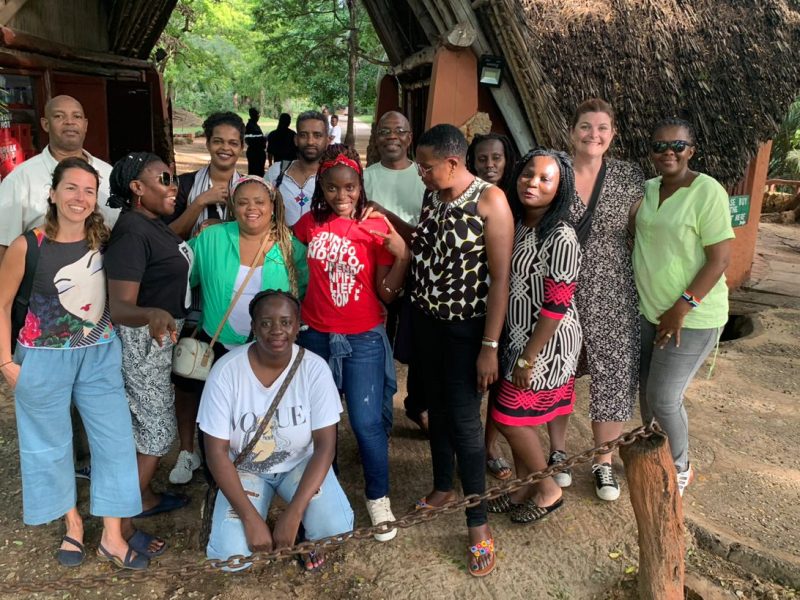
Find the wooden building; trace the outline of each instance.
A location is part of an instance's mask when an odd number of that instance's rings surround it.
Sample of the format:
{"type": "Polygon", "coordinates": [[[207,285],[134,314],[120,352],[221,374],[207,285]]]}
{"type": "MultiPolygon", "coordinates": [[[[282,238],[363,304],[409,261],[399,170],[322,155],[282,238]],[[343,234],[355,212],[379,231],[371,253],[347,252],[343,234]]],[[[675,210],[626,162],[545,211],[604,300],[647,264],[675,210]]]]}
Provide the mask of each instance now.
{"type": "Polygon", "coordinates": [[[162,81],[153,64],[147,60],[177,1],[170,0],[0,0],[0,82],[10,114],[11,131],[28,156],[40,152],[47,143],[47,135],[39,125],[45,103],[51,97],[62,94],[73,96],[81,102],[90,121],[85,146],[92,154],[112,163],[130,150],[151,150],[166,158],[172,155],[171,129],[162,81]]]}
{"type": "Polygon", "coordinates": [[[800,13],[794,4],[783,0],[761,0],[745,3],[734,0],[490,0],[363,0],[393,67],[380,84],[377,114],[396,108],[408,115],[416,134],[435,123],[450,122],[471,132],[485,128],[510,134],[522,152],[537,144],[566,149],[572,110],[587,97],[603,97],[616,108],[618,133],[613,150],[618,157],[638,163],[652,176],[647,150],[651,126],[665,116],[681,116],[694,124],[699,146],[694,165],[729,186],[736,237],[733,262],[727,273],[730,286],[737,287],[747,279],[752,265],[772,134],[800,89],[800,13]],[[480,85],[477,78],[482,57],[502,57],[502,79],[498,88],[480,85]]]}

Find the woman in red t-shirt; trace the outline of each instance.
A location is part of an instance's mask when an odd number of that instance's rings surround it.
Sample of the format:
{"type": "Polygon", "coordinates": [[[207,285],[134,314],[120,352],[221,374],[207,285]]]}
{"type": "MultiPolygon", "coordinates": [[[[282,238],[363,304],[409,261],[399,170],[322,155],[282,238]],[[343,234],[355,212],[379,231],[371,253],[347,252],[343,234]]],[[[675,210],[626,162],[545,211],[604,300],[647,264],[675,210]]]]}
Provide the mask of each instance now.
{"type": "MultiPolygon", "coordinates": [[[[388,493],[388,439],[392,424],[392,397],[396,389],[396,378],[391,351],[384,327],[384,303],[391,303],[402,289],[410,258],[409,248],[387,219],[360,220],[367,205],[359,153],[341,144],[333,144],[322,154],[310,211],[294,225],[295,236],[308,247],[309,283],[302,307],[302,319],[309,329],[300,333],[297,343],[328,360],[339,388],[345,395],[350,423],[357,439],[364,472],[367,507],[373,524],[393,520],[388,493]]],[[[395,529],[374,536],[380,541],[390,541],[397,534],[395,529]]]]}

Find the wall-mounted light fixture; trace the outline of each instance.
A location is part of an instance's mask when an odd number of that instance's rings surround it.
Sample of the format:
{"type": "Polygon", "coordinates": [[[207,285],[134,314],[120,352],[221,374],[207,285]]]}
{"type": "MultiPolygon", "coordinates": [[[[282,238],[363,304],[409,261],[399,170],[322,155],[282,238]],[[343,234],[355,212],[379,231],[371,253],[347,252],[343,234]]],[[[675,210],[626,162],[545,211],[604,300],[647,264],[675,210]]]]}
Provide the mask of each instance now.
{"type": "Polygon", "coordinates": [[[491,87],[499,87],[502,81],[503,71],[505,67],[505,59],[501,57],[488,55],[481,55],[479,62],[478,70],[479,72],[479,83],[491,87]]]}

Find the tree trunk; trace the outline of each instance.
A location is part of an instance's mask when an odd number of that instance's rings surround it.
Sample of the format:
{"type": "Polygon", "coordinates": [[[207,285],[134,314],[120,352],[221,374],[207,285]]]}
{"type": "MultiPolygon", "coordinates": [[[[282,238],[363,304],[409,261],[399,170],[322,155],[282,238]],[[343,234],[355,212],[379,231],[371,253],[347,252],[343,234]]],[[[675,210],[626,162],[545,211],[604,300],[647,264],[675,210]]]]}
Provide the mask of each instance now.
{"type": "Polygon", "coordinates": [[[639,440],[628,446],[621,446],[620,454],[625,464],[625,471],[638,529],[639,559],[638,588],[639,598],[646,600],[684,600],[684,533],[682,500],[678,493],[676,475],[666,435],[657,434],[649,438],[639,440]]]}
{"type": "Polygon", "coordinates": [[[349,60],[349,71],[348,75],[349,79],[348,104],[348,123],[344,143],[350,147],[355,147],[355,136],[354,131],[355,109],[356,79],[357,64],[358,58],[357,52],[358,46],[357,11],[357,0],[348,0],[349,22],[349,34],[348,38],[349,60]]]}

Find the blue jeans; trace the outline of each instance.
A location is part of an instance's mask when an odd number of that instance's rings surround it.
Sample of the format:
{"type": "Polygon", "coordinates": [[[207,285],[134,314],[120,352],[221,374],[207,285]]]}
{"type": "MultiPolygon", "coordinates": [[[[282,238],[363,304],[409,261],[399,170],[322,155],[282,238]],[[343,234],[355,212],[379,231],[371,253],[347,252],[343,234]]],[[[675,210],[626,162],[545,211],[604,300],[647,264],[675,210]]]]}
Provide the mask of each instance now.
{"type": "Polygon", "coordinates": [[[91,454],[90,512],[94,515],[108,517],[129,517],[141,513],[141,499],[132,426],[121,373],[121,343],[117,337],[109,343],[72,349],[17,348],[16,359],[22,365],[15,393],[15,400],[22,478],[24,523],[31,525],[42,524],[62,516],[77,504],[72,442],[73,437],[69,406],[74,402],[86,430],[91,454]]]}
{"type": "MultiPolygon", "coordinates": [[[[350,531],[353,526],[353,512],[345,495],[333,472],[330,468],[318,493],[312,497],[301,520],[308,540],[316,540],[350,531]]],[[[248,556],[252,553],[248,546],[244,528],[240,518],[223,493],[219,491],[215,504],[209,541],[206,549],[208,558],[225,560],[234,555],[248,556]]],[[[310,457],[289,472],[262,475],[239,471],[239,478],[250,501],[262,517],[266,519],[269,508],[276,493],[287,503],[291,501],[298,487],[310,457]]],[[[241,568],[249,567],[248,563],[241,568]]]]}
{"type": "Polygon", "coordinates": [[[721,328],[701,329],[682,328],[680,332],[680,347],[676,347],[674,338],[670,339],[663,349],[653,346],[656,335],[656,326],[642,317],[641,322],[640,401],[640,408],[643,422],[648,423],[654,417],[668,436],[673,460],[678,472],[684,472],[689,466],[688,452],[689,438],[688,418],[684,405],[684,394],[692,379],[719,338],[721,328]]]}
{"type": "MultiPolygon", "coordinates": [[[[379,332],[369,331],[363,333],[344,335],[352,352],[341,357],[341,390],[344,394],[350,422],[358,444],[365,480],[365,495],[369,501],[389,495],[389,483],[388,439],[391,428],[391,406],[387,411],[384,394],[386,353],[383,338],[379,332]]],[[[329,361],[333,359],[330,342],[331,334],[320,332],[310,328],[300,333],[297,344],[329,361]]]]}

